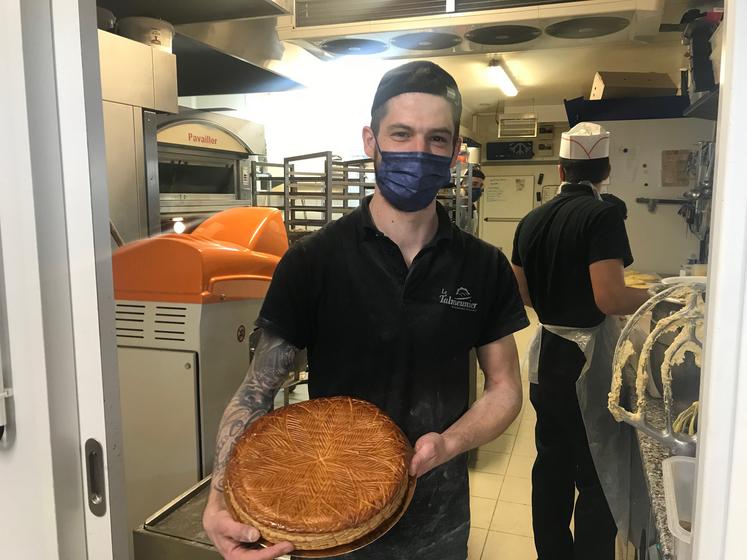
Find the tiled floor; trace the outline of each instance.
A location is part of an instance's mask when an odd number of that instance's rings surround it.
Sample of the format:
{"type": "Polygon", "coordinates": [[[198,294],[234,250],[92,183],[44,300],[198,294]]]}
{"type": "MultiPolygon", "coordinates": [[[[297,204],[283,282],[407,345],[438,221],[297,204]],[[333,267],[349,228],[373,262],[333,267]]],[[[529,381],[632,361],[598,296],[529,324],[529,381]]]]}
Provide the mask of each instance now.
{"type": "MultiPolygon", "coordinates": [[[[531,524],[531,468],[534,458],[533,446],[521,444],[521,435],[503,437],[512,437],[513,443],[508,454],[497,454],[480,447],[476,467],[470,474],[470,488],[472,511],[472,525],[469,544],[469,560],[536,560],[531,524]],[[484,456],[489,453],[487,460],[484,456]]],[[[520,417],[519,434],[522,427],[534,425],[534,418],[529,414],[524,414],[520,417]]],[[[492,448],[495,444],[486,446],[492,448]]]]}
{"type": "MultiPolygon", "coordinates": [[[[536,418],[528,398],[528,383],[526,374],[523,370],[524,401],[522,411],[514,423],[497,439],[479,448],[475,468],[470,470],[470,499],[472,514],[472,526],[469,539],[468,560],[537,560],[532,536],[530,499],[531,487],[530,475],[535,453],[533,428],[536,418]]],[[[516,335],[520,356],[524,356],[535,327],[531,326],[516,335]]],[[[308,398],[306,385],[300,385],[290,396],[290,402],[297,402],[308,398]]],[[[276,406],[283,406],[282,393],[276,398],[276,406]]],[[[482,385],[482,376],[478,380],[478,391],[482,385]]],[[[537,319],[532,317],[534,326],[537,319]]]]}
{"type": "MultiPolygon", "coordinates": [[[[528,383],[526,371],[522,371],[522,381],[524,389],[524,398],[522,411],[514,423],[497,439],[479,448],[475,468],[470,473],[470,489],[473,520],[469,543],[469,560],[536,560],[531,522],[531,470],[536,452],[534,444],[534,431],[535,415],[528,398],[528,383]],[[489,521],[484,521],[491,510],[492,515],[489,521]]],[[[535,328],[531,326],[515,335],[520,357],[524,357],[535,328]]],[[[478,388],[482,383],[481,376],[478,380],[478,388]]],[[[535,317],[531,323],[536,324],[535,317]]]]}

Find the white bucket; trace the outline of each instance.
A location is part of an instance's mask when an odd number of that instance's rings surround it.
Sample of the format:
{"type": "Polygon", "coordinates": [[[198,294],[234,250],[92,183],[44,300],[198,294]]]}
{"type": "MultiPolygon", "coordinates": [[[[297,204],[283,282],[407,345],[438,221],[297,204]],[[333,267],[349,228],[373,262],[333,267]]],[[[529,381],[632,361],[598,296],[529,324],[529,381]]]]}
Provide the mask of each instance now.
{"type": "Polygon", "coordinates": [[[683,521],[687,526],[692,526],[692,513],[695,491],[696,459],[691,457],[673,456],[662,461],[663,481],[666,506],[667,522],[668,527],[674,538],[674,560],[691,560],[691,554],[692,532],[683,526],[683,521]]]}
{"type": "Polygon", "coordinates": [[[117,33],[123,36],[148,45],[152,46],[169,53],[172,53],[172,41],[174,33],[174,29],[172,25],[166,21],[154,18],[142,17],[126,17],[117,21],[117,33]]]}

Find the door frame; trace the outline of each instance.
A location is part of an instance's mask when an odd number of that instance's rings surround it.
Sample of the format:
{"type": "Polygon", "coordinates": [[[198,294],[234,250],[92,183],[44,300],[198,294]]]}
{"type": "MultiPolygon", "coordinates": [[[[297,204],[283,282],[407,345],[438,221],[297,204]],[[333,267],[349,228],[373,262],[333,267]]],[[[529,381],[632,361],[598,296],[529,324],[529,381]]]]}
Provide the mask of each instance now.
{"type": "Polygon", "coordinates": [[[95,1],[91,0],[9,0],[0,7],[3,55],[0,67],[6,83],[0,94],[0,103],[7,112],[9,128],[0,142],[0,163],[12,180],[0,183],[0,215],[1,293],[5,383],[15,391],[10,405],[9,431],[0,450],[0,476],[2,484],[3,551],[14,557],[110,559],[128,557],[122,468],[119,399],[114,330],[114,311],[95,1]],[[103,447],[104,513],[97,515],[90,509],[84,444],[92,438],[103,447]]]}
{"type": "MultiPolygon", "coordinates": [[[[13,204],[0,204],[0,341],[5,385],[15,391],[9,407],[9,430],[0,446],[0,513],[3,519],[3,551],[19,557],[108,559],[127,557],[119,430],[119,412],[103,137],[94,2],[90,0],[10,0],[0,3],[0,71],[6,82],[0,92],[0,106],[5,111],[6,131],[0,138],[0,165],[6,175],[0,186],[0,198],[13,204]],[[106,450],[108,515],[96,518],[86,506],[82,444],[91,436],[102,442],[106,450]]],[[[744,216],[747,194],[742,166],[741,134],[747,127],[747,80],[736,69],[747,67],[747,4],[733,0],[726,0],[716,181],[712,227],[710,291],[701,396],[700,443],[693,546],[694,558],[713,560],[737,558],[743,553],[743,529],[747,516],[747,479],[739,474],[747,472],[747,383],[739,375],[747,370],[747,229],[744,216]]]]}
{"type": "Polygon", "coordinates": [[[700,560],[727,560],[744,557],[744,527],[747,522],[747,451],[747,308],[747,221],[744,216],[747,205],[747,182],[744,171],[743,134],[747,127],[747,78],[743,75],[747,64],[747,4],[742,0],[726,0],[721,71],[716,165],[709,265],[709,290],[703,370],[701,381],[696,503],[694,515],[693,558],[700,560]]]}

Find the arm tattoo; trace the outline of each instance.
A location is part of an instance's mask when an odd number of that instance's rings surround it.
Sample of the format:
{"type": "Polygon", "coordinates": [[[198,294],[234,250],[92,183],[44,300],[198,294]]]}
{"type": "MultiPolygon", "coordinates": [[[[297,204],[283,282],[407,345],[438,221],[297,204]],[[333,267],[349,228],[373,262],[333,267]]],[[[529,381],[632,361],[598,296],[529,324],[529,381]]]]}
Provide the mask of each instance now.
{"type": "Polygon", "coordinates": [[[287,379],[294,366],[294,361],[297,349],[288,342],[266,331],[262,331],[251,363],[245,378],[224,412],[218,431],[212,483],[215,490],[223,492],[225,470],[234,444],[252,422],[270,410],[275,396],[282,385],[287,379]]]}

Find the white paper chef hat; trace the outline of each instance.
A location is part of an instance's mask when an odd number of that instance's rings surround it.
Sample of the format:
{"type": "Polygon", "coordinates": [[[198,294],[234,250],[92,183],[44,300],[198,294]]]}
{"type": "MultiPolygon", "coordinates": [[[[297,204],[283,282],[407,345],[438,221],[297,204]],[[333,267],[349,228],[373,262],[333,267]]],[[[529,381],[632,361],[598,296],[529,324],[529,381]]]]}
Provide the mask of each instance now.
{"type": "Polygon", "coordinates": [[[597,159],[609,157],[609,141],[610,133],[601,126],[595,123],[583,122],[578,124],[567,132],[562,133],[559,155],[562,158],[574,160],[597,159]]]}

